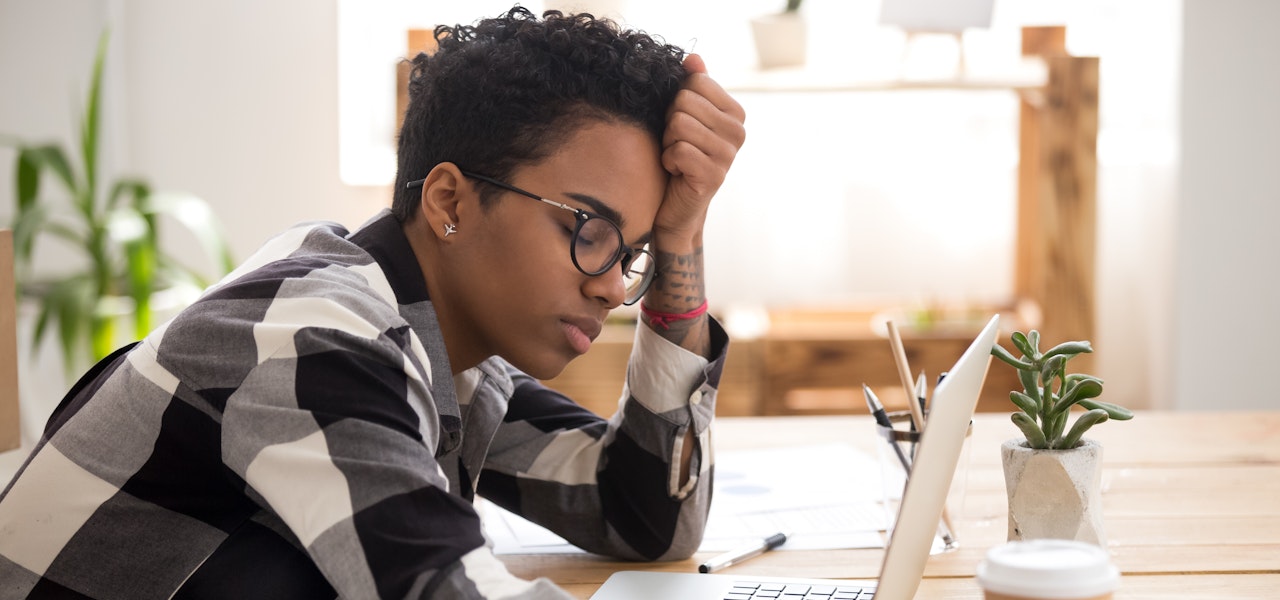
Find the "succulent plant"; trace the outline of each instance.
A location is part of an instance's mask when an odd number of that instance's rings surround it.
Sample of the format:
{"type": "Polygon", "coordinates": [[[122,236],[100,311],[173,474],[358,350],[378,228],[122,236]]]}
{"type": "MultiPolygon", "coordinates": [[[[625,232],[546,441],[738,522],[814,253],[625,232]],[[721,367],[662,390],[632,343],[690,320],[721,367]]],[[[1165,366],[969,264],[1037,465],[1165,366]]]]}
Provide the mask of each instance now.
{"type": "Polygon", "coordinates": [[[993,348],[992,355],[1017,369],[1023,391],[1011,391],[1010,399],[1021,411],[1011,414],[1011,420],[1024,434],[1030,447],[1037,449],[1067,449],[1076,446],[1084,433],[1094,425],[1109,420],[1129,420],[1134,416],[1130,410],[1114,404],[1097,400],[1103,390],[1103,381],[1095,376],[1079,373],[1067,374],[1066,367],[1069,360],[1077,355],[1094,351],[1089,341],[1072,341],[1061,343],[1042,353],[1039,349],[1040,333],[1032,329],[1027,335],[1016,331],[1011,335],[1012,344],[1023,354],[1018,358],[997,343],[993,348]],[[1085,409],[1068,431],[1066,427],[1071,407],[1078,404],[1085,409]]]}

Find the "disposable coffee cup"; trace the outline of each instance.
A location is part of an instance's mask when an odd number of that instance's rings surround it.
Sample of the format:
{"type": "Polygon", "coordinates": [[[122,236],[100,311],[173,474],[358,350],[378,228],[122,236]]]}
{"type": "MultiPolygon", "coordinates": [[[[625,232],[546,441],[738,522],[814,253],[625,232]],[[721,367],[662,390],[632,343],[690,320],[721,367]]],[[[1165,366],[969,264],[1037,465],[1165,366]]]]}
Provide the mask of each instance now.
{"type": "Polygon", "coordinates": [[[986,600],[1110,600],[1119,583],[1120,574],[1112,564],[1106,551],[1095,545],[1069,540],[1040,539],[1036,540],[1010,542],[990,549],[977,569],[977,581],[984,591],[986,600]]]}

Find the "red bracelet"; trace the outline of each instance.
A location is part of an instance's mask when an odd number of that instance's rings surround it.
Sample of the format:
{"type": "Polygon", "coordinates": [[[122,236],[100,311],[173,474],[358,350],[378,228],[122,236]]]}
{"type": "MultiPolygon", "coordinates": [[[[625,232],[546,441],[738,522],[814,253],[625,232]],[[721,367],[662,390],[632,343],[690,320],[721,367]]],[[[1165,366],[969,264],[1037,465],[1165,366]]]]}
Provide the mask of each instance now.
{"type": "Polygon", "coordinates": [[[655,327],[660,327],[664,330],[669,329],[669,324],[675,321],[693,319],[702,315],[708,310],[708,304],[705,299],[698,307],[688,312],[677,314],[660,312],[651,310],[643,303],[641,303],[641,311],[651,325],[655,327]]]}

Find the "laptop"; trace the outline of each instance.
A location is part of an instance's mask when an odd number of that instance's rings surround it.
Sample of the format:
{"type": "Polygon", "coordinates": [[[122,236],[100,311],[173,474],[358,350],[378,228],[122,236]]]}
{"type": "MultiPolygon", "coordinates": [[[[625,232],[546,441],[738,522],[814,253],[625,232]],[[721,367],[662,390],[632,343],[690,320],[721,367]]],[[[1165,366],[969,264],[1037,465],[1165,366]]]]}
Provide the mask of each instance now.
{"type": "Polygon", "coordinates": [[[834,600],[860,600],[873,597],[877,600],[910,600],[918,588],[933,541],[963,444],[983,384],[998,331],[998,315],[992,318],[955,364],[935,390],[926,423],[878,578],[873,580],[808,579],[754,576],[743,574],[711,574],[633,571],[616,571],[591,598],[595,600],[723,600],[823,598],[834,600]]]}

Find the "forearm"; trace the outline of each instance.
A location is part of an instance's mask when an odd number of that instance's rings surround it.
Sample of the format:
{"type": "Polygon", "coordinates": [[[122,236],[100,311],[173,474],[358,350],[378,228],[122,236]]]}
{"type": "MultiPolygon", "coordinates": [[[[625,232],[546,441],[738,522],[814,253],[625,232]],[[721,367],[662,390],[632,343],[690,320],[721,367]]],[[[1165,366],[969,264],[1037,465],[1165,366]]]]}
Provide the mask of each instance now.
{"type": "MultiPolygon", "coordinates": [[[[669,314],[684,314],[696,310],[706,302],[702,243],[700,234],[691,240],[665,244],[655,243],[656,265],[655,281],[643,301],[645,307],[650,311],[669,314]]],[[[703,357],[710,359],[711,345],[708,317],[705,313],[689,319],[658,321],[642,313],[642,321],[655,332],[669,341],[703,357]]]]}
{"type": "Polygon", "coordinates": [[[479,494],[556,532],[580,547],[605,555],[644,560],[683,558],[698,549],[709,501],[711,477],[710,427],[714,416],[715,396],[729,342],[721,327],[710,319],[713,359],[708,361],[672,344],[644,326],[637,329],[625,389],[628,396],[608,423],[556,392],[512,368],[515,390],[506,419],[493,441],[480,484],[479,494]],[[531,437],[532,430],[546,433],[531,437]]]}

